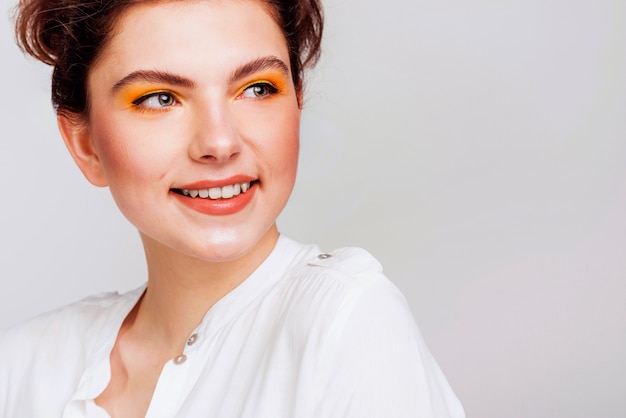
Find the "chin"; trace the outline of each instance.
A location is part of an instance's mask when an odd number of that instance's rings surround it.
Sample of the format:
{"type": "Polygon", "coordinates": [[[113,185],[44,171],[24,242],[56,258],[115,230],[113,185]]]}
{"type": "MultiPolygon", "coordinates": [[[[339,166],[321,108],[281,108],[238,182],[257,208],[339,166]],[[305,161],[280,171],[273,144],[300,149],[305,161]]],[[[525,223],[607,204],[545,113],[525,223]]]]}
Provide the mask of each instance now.
{"type": "MultiPolygon", "coordinates": [[[[256,236],[248,235],[244,233],[232,231],[217,231],[211,234],[210,240],[202,244],[202,248],[193,255],[202,260],[213,263],[234,261],[248,255],[252,256],[256,252],[262,252],[265,247],[264,243],[271,244],[270,248],[266,248],[268,253],[273,247],[273,241],[271,238],[272,226],[263,233],[256,236]]],[[[276,231],[275,235],[277,238],[278,234],[276,231]]]]}

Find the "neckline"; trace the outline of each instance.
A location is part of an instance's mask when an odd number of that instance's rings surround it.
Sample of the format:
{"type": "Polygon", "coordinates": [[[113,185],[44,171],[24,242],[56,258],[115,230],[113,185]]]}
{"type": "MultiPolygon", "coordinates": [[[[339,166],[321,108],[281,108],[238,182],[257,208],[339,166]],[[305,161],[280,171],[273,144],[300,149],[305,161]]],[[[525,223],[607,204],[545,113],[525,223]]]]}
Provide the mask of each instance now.
{"type": "MultiPolygon", "coordinates": [[[[202,320],[191,334],[200,333],[206,335],[220,328],[255,299],[260,298],[271,288],[284,277],[290,266],[299,260],[298,254],[307,253],[310,248],[280,234],[275,246],[270,254],[255,270],[250,276],[214,304],[205,314],[202,320]]],[[[86,367],[84,371],[72,400],[79,401],[86,401],[95,399],[107,386],[110,379],[110,355],[123,322],[145,292],[149,284],[147,282],[139,287],[123,294],[117,294],[117,302],[110,305],[102,315],[103,321],[99,324],[102,330],[95,344],[90,344],[93,348],[93,352],[87,352],[85,358],[86,367]]]]}

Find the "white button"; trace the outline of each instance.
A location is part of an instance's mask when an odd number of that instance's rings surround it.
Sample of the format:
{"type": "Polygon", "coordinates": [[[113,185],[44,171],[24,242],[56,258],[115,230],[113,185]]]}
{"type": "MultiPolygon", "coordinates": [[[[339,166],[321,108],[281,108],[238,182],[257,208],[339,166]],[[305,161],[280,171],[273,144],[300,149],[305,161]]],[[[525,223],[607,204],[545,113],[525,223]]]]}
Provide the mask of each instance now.
{"type": "Polygon", "coordinates": [[[187,357],[185,354],[181,354],[173,359],[174,364],[179,365],[183,364],[187,359],[187,357]]]}
{"type": "Polygon", "coordinates": [[[321,254],[317,256],[318,258],[319,259],[323,259],[321,260],[331,258],[332,256],[331,254],[323,253],[325,254],[321,254]]]}
{"type": "Polygon", "coordinates": [[[191,346],[197,342],[198,338],[198,335],[199,334],[195,333],[188,338],[187,343],[188,346],[191,346]]]}

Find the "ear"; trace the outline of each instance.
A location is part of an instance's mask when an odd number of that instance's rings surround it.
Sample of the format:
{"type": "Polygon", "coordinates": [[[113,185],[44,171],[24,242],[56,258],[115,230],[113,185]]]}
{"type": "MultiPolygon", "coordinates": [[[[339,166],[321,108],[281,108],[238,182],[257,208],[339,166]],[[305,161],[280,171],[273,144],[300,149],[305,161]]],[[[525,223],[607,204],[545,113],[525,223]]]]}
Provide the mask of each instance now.
{"type": "Polygon", "coordinates": [[[83,174],[89,182],[96,186],[102,187],[107,186],[107,182],[104,170],[99,157],[93,145],[88,127],[86,123],[78,118],[70,115],[57,114],[57,120],[58,126],[66,146],[74,160],[83,174]]]}

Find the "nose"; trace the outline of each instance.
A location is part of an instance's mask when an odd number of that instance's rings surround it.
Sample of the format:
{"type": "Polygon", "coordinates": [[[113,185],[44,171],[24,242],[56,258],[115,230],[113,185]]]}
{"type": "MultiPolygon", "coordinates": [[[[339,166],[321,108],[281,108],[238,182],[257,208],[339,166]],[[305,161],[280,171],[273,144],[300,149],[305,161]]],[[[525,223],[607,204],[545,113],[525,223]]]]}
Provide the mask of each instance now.
{"type": "Polygon", "coordinates": [[[228,110],[227,106],[219,106],[213,105],[207,106],[204,110],[199,109],[198,113],[194,115],[194,127],[191,141],[189,145],[189,154],[192,159],[201,162],[211,162],[220,163],[229,161],[241,152],[243,142],[241,138],[234,119],[228,110]]]}

